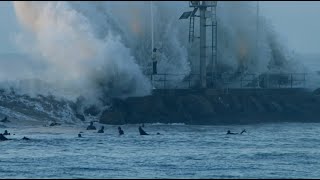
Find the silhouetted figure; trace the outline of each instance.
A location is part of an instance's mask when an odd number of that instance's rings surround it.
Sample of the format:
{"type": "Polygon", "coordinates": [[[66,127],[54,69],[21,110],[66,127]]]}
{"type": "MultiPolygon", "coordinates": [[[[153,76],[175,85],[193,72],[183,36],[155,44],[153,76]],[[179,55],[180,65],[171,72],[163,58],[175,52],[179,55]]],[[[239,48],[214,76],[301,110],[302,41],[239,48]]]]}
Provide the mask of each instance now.
{"type": "Polygon", "coordinates": [[[7,130],[5,130],[3,134],[4,135],[10,135],[10,132],[9,134],[7,130]]]}
{"type": "Polygon", "coordinates": [[[139,131],[140,135],[150,135],[146,133],[141,127],[140,125],[139,127],[139,131]]]}
{"type": "Polygon", "coordinates": [[[120,128],[122,127],[118,127],[119,135],[123,135],[124,133],[124,131],[120,128]]]}
{"type": "Polygon", "coordinates": [[[244,129],[243,129],[240,134],[242,134],[247,131],[244,129]]]}
{"type": "Polygon", "coordinates": [[[228,129],[227,134],[239,134],[237,133],[231,133],[230,129],[229,131],[228,129]]]}
{"type": "Polygon", "coordinates": [[[83,136],[79,133],[78,136],[80,138],[83,136]]]}
{"type": "Polygon", "coordinates": [[[96,128],[97,127],[93,126],[93,122],[90,122],[90,124],[87,128],[87,130],[96,130],[96,128]]]}
{"type": "Polygon", "coordinates": [[[104,133],[104,126],[102,126],[100,130],[99,129],[98,133],[104,133]]]}
{"type": "Polygon", "coordinates": [[[30,140],[30,139],[24,136],[22,139],[23,140],[30,140]]]}
{"type": "Polygon", "coordinates": [[[155,48],[154,47],[152,55],[153,65],[153,73],[154,75],[157,74],[157,64],[156,53],[157,49],[155,48]]]}
{"type": "Polygon", "coordinates": [[[5,123],[7,122],[10,122],[7,117],[7,115],[5,118],[0,121],[5,123]]]}
{"type": "Polygon", "coordinates": [[[3,141],[8,140],[3,134],[0,134],[0,141],[3,141]]]}

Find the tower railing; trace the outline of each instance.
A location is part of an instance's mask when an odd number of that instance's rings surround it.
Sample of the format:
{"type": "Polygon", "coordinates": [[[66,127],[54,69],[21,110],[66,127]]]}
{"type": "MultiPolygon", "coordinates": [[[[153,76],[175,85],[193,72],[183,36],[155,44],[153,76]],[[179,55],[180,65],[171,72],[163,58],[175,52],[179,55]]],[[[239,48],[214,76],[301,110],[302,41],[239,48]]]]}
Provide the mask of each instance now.
{"type": "MultiPolygon", "coordinates": [[[[306,88],[307,73],[265,73],[261,74],[251,73],[223,73],[219,75],[213,74],[216,77],[212,77],[212,73],[208,73],[207,76],[208,84],[208,88],[246,88],[306,88]],[[215,84],[219,82],[219,85],[215,84]]],[[[185,74],[163,73],[158,74],[149,74],[150,81],[153,87],[157,89],[198,89],[200,82],[200,74],[185,74]]]]}

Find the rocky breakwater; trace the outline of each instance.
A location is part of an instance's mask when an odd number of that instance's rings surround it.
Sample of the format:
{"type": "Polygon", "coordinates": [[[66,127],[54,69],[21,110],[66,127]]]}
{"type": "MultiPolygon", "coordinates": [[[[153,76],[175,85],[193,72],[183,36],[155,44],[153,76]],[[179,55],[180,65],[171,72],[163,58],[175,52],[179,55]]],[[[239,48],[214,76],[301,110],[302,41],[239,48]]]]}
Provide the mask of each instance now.
{"type": "Polygon", "coordinates": [[[118,125],[125,124],[148,123],[175,123],[198,124],[218,125],[231,124],[243,124],[269,122],[320,122],[320,97],[316,91],[310,92],[304,90],[288,89],[257,89],[253,90],[243,89],[235,89],[227,91],[203,90],[194,92],[188,91],[182,91],[154,92],[152,95],[143,97],[132,97],[125,99],[113,99],[112,103],[112,107],[102,112],[100,119],[100,123],[118,125]]]}

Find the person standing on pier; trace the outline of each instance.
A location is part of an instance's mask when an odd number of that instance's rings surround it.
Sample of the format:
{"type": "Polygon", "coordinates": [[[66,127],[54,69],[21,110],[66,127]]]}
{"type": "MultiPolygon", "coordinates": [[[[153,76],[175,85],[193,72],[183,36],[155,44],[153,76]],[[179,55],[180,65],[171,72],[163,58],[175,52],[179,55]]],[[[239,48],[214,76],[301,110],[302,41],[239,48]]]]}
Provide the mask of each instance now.
{"type": "Polygon", "coordinates": [[[153,75],[157,74],[157,57],[156,56],[157,48],[154,48],[152,54],[153,68],[153,74],[152,72],[153,75]]]}

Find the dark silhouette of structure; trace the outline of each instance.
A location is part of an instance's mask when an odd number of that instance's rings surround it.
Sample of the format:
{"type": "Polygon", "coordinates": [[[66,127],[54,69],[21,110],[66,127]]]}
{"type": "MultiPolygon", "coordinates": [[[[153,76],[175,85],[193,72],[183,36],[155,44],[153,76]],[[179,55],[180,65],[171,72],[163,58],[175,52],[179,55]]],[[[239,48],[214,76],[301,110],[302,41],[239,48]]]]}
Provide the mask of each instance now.
{"type": "Polygon", "coordinates": [[[22,139],[23,140],[30,140],[30,139],[24,136],[22,139]]]}

